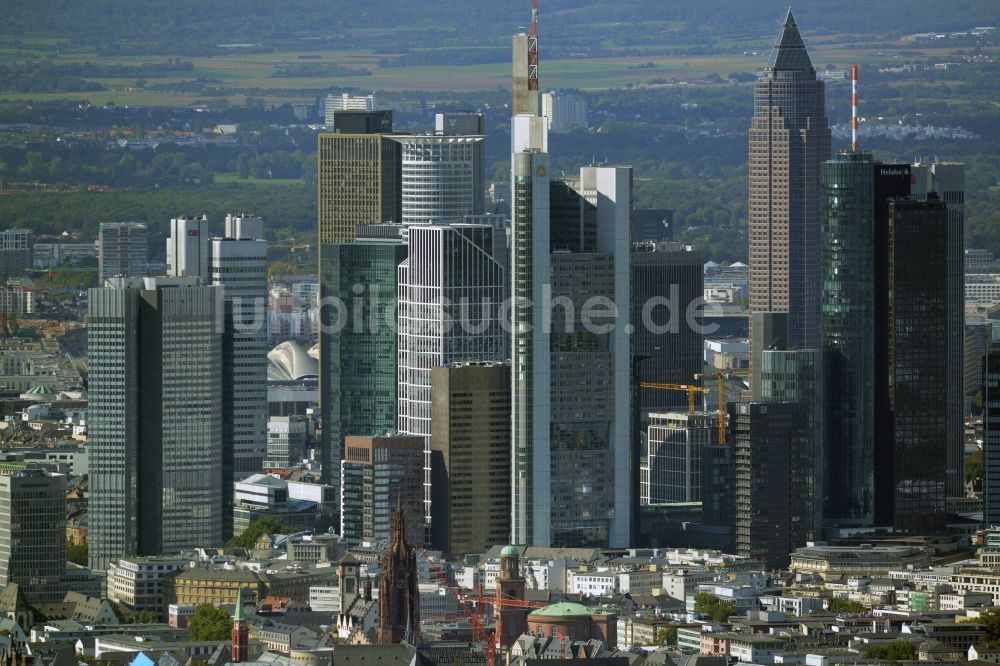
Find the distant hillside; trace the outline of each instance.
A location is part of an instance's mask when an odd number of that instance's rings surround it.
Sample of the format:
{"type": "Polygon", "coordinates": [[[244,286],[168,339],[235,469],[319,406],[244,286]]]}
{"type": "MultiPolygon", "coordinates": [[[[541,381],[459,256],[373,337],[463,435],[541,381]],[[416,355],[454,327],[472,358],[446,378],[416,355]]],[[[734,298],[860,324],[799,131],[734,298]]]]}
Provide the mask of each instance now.
{"type": "MultiPolygon", "coordinates": [[[[342,47],[398,52],[400,48],[495,47],[507,44],[507,37],[529,21],[530,0],[370,0],[360,3],[343,0],[40,0],[5,3],[4,19],[0,24],[0,36],[15,38],[59,37],[112,53],[155,53],[189,55],[218,52],[219,45],[248,44],[276,50],[342,47]]],[[[777,29],[788,0],[621,0],[611,3],[601,0],[542,0],[542,33],[549,49],[606,49],[671,44],[707,44],[720,37],[768,36],[777,29]]],[[[939,0],[800,0],[792,7],[806,35],[827,32],[895,36],[911,32],[956,30],[997,23],[997,0],[961,0],[943,3],[939,0]]]]}

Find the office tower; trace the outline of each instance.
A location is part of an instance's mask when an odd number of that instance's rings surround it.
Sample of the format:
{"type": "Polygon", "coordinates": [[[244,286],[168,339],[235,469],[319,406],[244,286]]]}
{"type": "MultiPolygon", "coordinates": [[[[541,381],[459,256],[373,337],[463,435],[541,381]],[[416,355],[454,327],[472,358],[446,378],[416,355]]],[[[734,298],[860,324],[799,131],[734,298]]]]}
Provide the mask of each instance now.
{"type": "Polygon", "coordinates": [[[983,495],[983,523],[987,525],[1000,525],[1000,328],[994,328],[984,362],[983,373],[983,460],[984,472],[983,495]]]}
{"type": "Polygon", "coordinates": [[[889,202],[889,394],[893,420],[891,524],[897,529],[905,531],[932,531],[944,528],[948,457],[948,423],[945,397],[949,376],[947,316],[948,312],[948,213],[945,203],[931,193],[925,201],[897,199],[889,202]]]}
{"type": "Polygon", "coordinates": [[[441,224],[461,221],[465,215],[484,213],[484,194],[485,135],[436,135],[398,135],[391,138],[401,146],[401,198],[402,222],[408,224],[441,224]]]}
{"type": "Polygon", "coordinates": [[[734,529],[734,495],[735,475],[733,467],[733,447],[727,443],[702,446],[701,479],[702,524],[720,526],[730,529],[730,535],[734,529]]]}
{"type": "MultiPolygon", "coordinates": [[[[506,356],[505,334],[500,318],[506,275],[501,261],[507,250],[502,231],[483,225],[456,224],[448,226],[431,225],[410,227],[408,231],[408,257],[399,265],[398,276],[398,424],[399,432],[428,438],[431,434],[431,368],[458,362],[486,362],[503,360],[506,356]]],[[[430,445],[428,440],[426,448],[425,473],[425,520],[429,521],[431,508],[430,445]]]]}
{"type": "Polygon", "coordinates": [[[701,464],[703,447],[718,443],[718,415],[713,413],[671,413],[650,413],[646,441],[646,452],[642,459],[640,498],[642,504],[674,502],[702,502],[701,464]]]}
{"type": "Polygon", "coordinates": [[[929,165],[916,164],[911,168],[915,177],[914,194],[923,195],[934,191],[947,206],[948,217],[947,260],[948,308],[947,312],[948,368],[946,403],[948,411],[947,417],[948,459],[948,496],[953,497],[964,497],[964,398],[962,369],[964,365],[964,267],[965,263],[964,234],[965,164],[936,162],[929,165]]]}
{"type": "Polygon", "coordinates": [[[104,572],[110,560],[127,555],[152,555],[202,546],[217,546],[222,542],[224,494],[230,494],[222,478],[222,337],[220,321],[221,297],[219,288],[200,286],[197,278],[112,278],[109,287],[89,290],[89,329],[88,340],[89,376],[88,431],[90,494],[89,567],[104,572]]]}
{"type": "Polygon", "coordinates": [[[0,232],[0,284],[6,283],[9,278],[23,276],[28,268],[32,267],[32,245],[31,231],[26,229],[8,229],[0,232]]]}
{"type": "Polygon", "coordinates": [[[288,416],[271,416],[267,421],[268,434],[266,454],[263,464],[263,468],[286,468],[300,463],[305,456],[309,435],[309,422],[305,416],[297,415],[288,416]]]}
{"type": "Polygon", "coordinates": [[[0,475],[0,589],[11,583],[17,583],[29,602],[61,602],[67,590],[59,584],[66,572],[66,476],[37,469],[29,469],[15,473],[0,475]]]}
{"type": "Polygon", "coordinates": [[[358,226],[383,222],[398,222],[402,219],[401,200],[401,146],[389,136],[392,130],[391,112],[338,112],[335,133],[318,135],[318,241],[321,247],[325,244],[351,242],[356,239],[358,226]]]}
{"type": "Polygon", "coordinates": [[[733,451],[735,545],[737,554],[761,560],[769,568],[787,568],[791,551],[804,545],[810,537],[809,525],[811,521],[808,478],[813,466],[807,406],[797,402],[740,402],[729,404],[729,427],[728,440],[733,451]]]}
{"type": "Polygon", "coordinates": [[[749,132],[749,227],[750,311],[789,312],[790,348],[818,348],[820,343],[820,201],[819,194],[820,166],[830,155],[831,137],[825,113],[824,83],[818,80],[790,10],[762,74],[755,85],[755,112],[749,132]]]}
{"type": "Polygon", "coordinates": [[[625,546],[630,540],[632,462],[630,381],[632,372],[630,341],[625,323],[630,321],[630,249],[631,169],[627,167],[583,167],[577,184],[549,182],[544,123],[531,115],[513,118],[512,219],[513,332],[512,345],[513,476],[512,516],[514,543],[542,546],[625,546]],[[586,321],[586,304],[611,301],[618,311],[604,310],[598,321],[586,321]]]}
{"type": "Polygon", "coordinates": [[[229,483],[261,471],[267,448],[267,318],[268,272],[267,242],[263,238],[263,223],[260,217],[228,215],[225,222],[225,237],[211,239],[209,245],[209,271],[206,276],[209,283],[220,287],[225,307],[226,332],[222,359],[225,372],[225,440],[232,451],[227,457],[227,470],[230,474],[229,483]],[[233,460],[229,469],[229,455],[233,460]]]}
{"type": "Polygon", "coordinates": [[[353,545],[387,542],[393,534],[390,518],[396,505],[401,504],[408,518],[407,541],[416,544],[422,544],[424,530],[422,518],[424,441],[421,437],[391,434],[376,436],[346,436],[344,444],[344,459],[341,464],[341,536],[345,543],[353,545]]]}
{"type": "MultiPolygon", "coordinates": [[[[757,369],[760,365],[763,351],[771,349],[788,349],[788,315],[784,312],[774,312],[758,311],[751,314],[751,328],[757,342],[751,349],[751,368],[757,369]]],[[[751,377],[751,392],[754,400],[761,400],[760,373],[754,372],[751,377]]]]}
{"type": "Polygon", "coordinates": [[[910,195],[910,166],[875,163],[870,153],[843,151],[822,165],[822,310],[824,397],[824,517],[828,525],[847,527],[873,524],[876,511],[876,474],[891,474],[891,461],[876,462],[891,447],[876,448],[876,442],[886,442],[892,437],[885,377],[888,371],[888,257],[888,199],[910,195]]]}
{"type": "Polygon", "coordinates": [[[823,407],[822,356],[819,350],[787,350],[776,346],[772,349],[762,350],[759,363],[755,366],[754,377],[759,383],[759,394],[754,394],[754,400],[802,403],[805,407],[808,433],[808,455],[810,459],[805,477],[806,491],[804,499],[807,503],[803,519],[810,539],[820,539],[822,534],[823,462],[823,407]]]}
{"type": "Polygon", "coordinates": [[[373,111],[375,108],[375,99],[374,95],[361,96],[353,96],[347,93],[343,93],[339,95],[330,94],[325,97],[323,107],[325,125],[328,127],[334,126],[337,113],[345,111],[373,111]]]}
{"type": "MultiPolygon", "coordinates": [[[[406,258],[406,247],[399,236],[399,226],[376,225],[362,229],[358,241],[326,244],[321,250],[320,282],[324,301],[320,313],[320,399],[323,424],[320,456],[324,483],[337,484],[344,436],[384,433],[395,429],[397,413],[397,339],[395,327],[395,315],[398,265],[406,258]]],[[[412,524],[420,523],[415,516],[412,524]]]]}
{"type": "MultiPolygon", "coordinates": [[[[704,288],[703,258],[700,251],[678,243],[661,241],[632,244],[632,301],[633,351],[638,358],[639,382],[689,384],[694,382],[694,376],[702,371],[703,358],[702,303],[704,288]]],[[[645,424],[648,412],[683,407],[687,404],[685,393],[639,388],[639,420],[645,424]]]]}
{"type": "Polygon", "coordinates": [[[148,269],[148,235],[146,225],[127,221],[126,223],[101,223],[99,227],[98,252],[99,260],[99,284],[103,285],[106,278],[115,276],[134,277],[144,277],[148,269]]]}
{"type": "Polygon", "coordinates": [[[167,275],[174,277],[185,277],[194,276],[206,281],[208,274],[209,258],[209,236],[207,215],[195,217],[181,217],[170,220],[170,233],[166,241],[167,275]]]}
{"type": "Polygon", "coordinates": [[[510,535],[511,462],[510,429],[511,406],[510,397],[510,363],[462,363],[433,367],[431,382],[431,467],[432,515],[430,535],[432,547],[454,555],[485,552],[490,546],[507,541],[510,535]]]}
{"type": "Polygon", "coordinates": [[[542,94],[542,114],[547,120],[549,131],[555,133],[566,132],[576,128],[585,128],[589,127],[587,102],[582,96],[561,91],[552,91],[542,94]]]}
{"type": "Polygon", "coordinates": [[[669,209],[637,209],[633,211],[632,239],[635,244],[646,241],[673,241],[673,227],[674,211],[669,209]]]}
{"type": "Polygon", "coordinates": [[[435,114],[435,134],[440,135],[452,136],[475,135],[485,135],[484,114],[471,112],[444,112],[435,114]]]}

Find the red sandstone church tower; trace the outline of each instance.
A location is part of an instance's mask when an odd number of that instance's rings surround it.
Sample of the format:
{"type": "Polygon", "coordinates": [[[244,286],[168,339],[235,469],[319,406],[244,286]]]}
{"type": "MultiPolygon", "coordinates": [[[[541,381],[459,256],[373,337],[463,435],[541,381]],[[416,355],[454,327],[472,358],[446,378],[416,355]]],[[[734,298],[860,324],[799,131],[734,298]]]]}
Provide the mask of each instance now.
{"type": "Polygon", "coordinates": [[[249,660],[249,640],[247,623],[244,612],[242,592],[242,587],[238,591],[231,635],[231,657],[230,661],[233,663],[241,663],[249,660]]]}
{"type": "Polygon", "coordinates": [[[405,542],[405,523],[402,506],[398,501],[394,527],[389,547],[380,560],[381,576],[379,587],[379,612],[375,643],[380,644],[395,644],[405,640],[410,643],[415,644],[420,642],[420,627],[419,594],[415,550],[405,542]]]}

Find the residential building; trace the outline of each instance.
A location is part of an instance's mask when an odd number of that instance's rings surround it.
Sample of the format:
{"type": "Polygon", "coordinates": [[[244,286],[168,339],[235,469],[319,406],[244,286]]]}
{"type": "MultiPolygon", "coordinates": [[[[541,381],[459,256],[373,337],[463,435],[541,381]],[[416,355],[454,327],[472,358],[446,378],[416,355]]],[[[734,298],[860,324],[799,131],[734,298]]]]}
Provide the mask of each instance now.
{"type": "Polygon", "coordinates": [[[493,362],[506,358],[505,334],[500,317],[505,291],[504,256],[507,250],[503,231],[489,226],[457,223],[453,225],[423,225],[410,227],[408,231],[408,256],[398,267],[398,310],[396,314],[398,354],[398,428],[401,433],[425,437],[424,491],[424,518],[431,521],[431,369],[459,362],[493,362]]]}
{"type": "Polygon", "coordinates": [[[787,566],[789,553],[805,544],[811,535],[811,502],[809,476],[813,466],[812,445],[807,406],[799,402],[739,402],[729,404],[729,427],[728,440],[733,448],[735,485],[734,521],[736,551],[738,555],[761,559],[769,569],[787,566]]]}
{"type": "Polygon", "coordinates": [[[392,535],[393,524],[391,517],[398,503],[409,516],[406,541],[420,545],[424,539],[422,514],[423,494],[424,438],[417,436],[387,434],[382,436],[346,436],[344,459],[341,464],[341,535],[346,544],[352,545],[386,543],[392,535]]]}
{"type": "Polygon", "coordinates": [[[508,540],[510,533],[510,459],[511,380],[509,362],[458,363],[435,367],[431,370],[431,516],[430,542],[434,548],[454,555],[484,552],[491,546],[508,540]]]}
{"type": "Polygon", "coordinates": [[[291,467],[301,462],[305,456],[309,438],[309,420],[304,416],[293,415],[289,416],[271,416],[268,420],[268,435],[266,455],[263,464],[264,468],[284,468],[291,467]]]}
{"type": "Polygon", "coordinates": [[[28,469],[17,473],[0,475],[0,588],[15,582],[30,603],[61,602],[67,590],[60,584],[66,570],[66,476],[38,469],[28,469]]]}
{"type": "Polygon", "coordinates": [[[323,421],[320,457],[324,482],[338,485],[344,437],[348,435],[367,435],[395,430],[397,417],[397,337],[395,327],[395,305],[397,289],[397,268],[406,257],[406,246],[398,236],[398,227],[388,227],[396,236],[379,236],[380,230],[387,231],[387,225],[375,225],[362,231],[362,237],[355,241],[325,245],[321,251],[320,282],[324,305],[319,312],[323,331],[320,337],[320,402],[323,421]]]}
{"type": "Polygon", "coordinates": [[[825,112],[825,86],[817,77],[790,9],[762,74],[755,84],[754,113],[749,132],[749,230],[750,310],[789,313],[789,348],[820,348],[820,168],[831,152],[831,135],[825,112]]]}
{"type": "Polygon", "coordinates": [[[200,546],[218,546],[223,538],[222,418],[222,337],[217,322],[221,298],[217,287],[201,287],[197,278],[112,278],[106,288],[90,289],[88,347],[89,369],[88,446],[90,450],[89,553],[91,570],[105,571],[111,560],[124,556],[160,554],[200,546]]]}
{"type": "Polygon", "coordinates": [[[114,223],[101,223],[99,227],[98,248],[99,269],[98,284],[103,285],[106,277],[144,277],[148,270],[148,234],[146,225],[134,222],[116,222],[114,223]]]}
{"type": "MultiPolygon", "coordinates": [[[[633,352],[638,358],[638,382],[691,384],[702,370],[703,361],[702,300],[704,288],[703,255],[692,247],[669,241],[652,241],[632,244],[632,289],[631,322],[633,329],[633,352]]],[[[686,408],[687,396],[682,392],[640,388],[638,392],[640,428],[645,431],[649,413],[686,408]]]]}
{"type": "Polygon", "coordinates": [[[589,125],[587,101],[580,95],[563,91],[555,90],[542,94],[542,115],[546,118],[549,131],[555,133],[566,132],[576,128],[588,129],[589,125]]]}
{"type": "Polygon", "coordinates": [[[690,414],[679,412],[658,413],[654,412],[648,415],[649,422],[644,453],[641,457],[640,482],[640,503],[645,504],[672,502],[702,502],[702,475],[701,468],[703,447],[718,443],[718,414],[699,412],[690,414]]]}

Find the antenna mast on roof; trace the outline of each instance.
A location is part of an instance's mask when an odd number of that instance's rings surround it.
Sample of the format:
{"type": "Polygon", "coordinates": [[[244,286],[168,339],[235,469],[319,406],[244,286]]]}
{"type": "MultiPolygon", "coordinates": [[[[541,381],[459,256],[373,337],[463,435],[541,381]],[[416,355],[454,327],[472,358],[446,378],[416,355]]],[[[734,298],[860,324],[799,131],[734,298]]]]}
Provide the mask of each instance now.
{"type": "Polygon", "coordinates": [[[853,64],[851,69],[852,85],[852,138],[851,147],[852,151],[857,151],[857,146],[858,119],[857,104],[857,87],[858,73],[859,69],[857,64],[853,64]]]}

